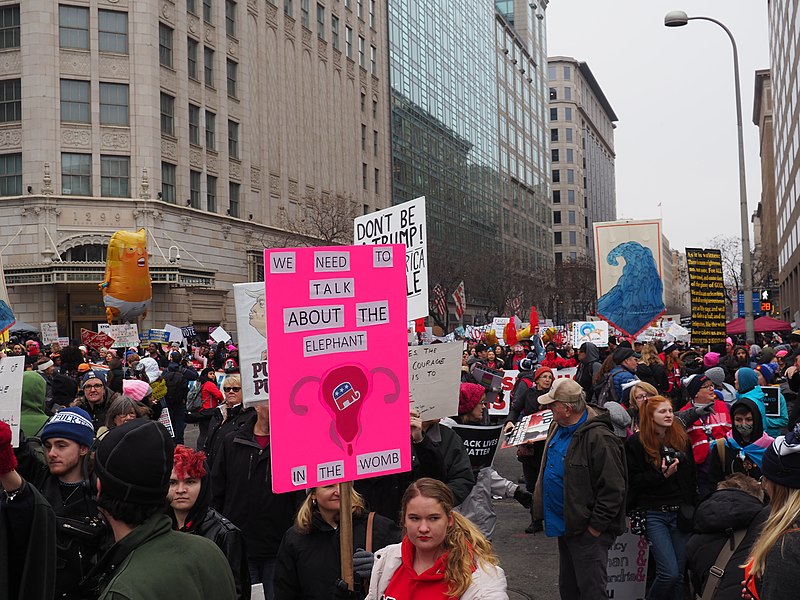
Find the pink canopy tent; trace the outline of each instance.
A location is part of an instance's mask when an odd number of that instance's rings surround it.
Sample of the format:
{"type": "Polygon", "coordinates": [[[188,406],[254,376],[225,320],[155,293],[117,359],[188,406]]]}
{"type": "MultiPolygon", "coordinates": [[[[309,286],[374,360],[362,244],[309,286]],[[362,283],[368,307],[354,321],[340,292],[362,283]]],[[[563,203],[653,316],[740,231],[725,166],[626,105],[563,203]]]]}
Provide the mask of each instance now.
{"type": "Polygon", "coordinates": [[[732,335],[745,334],[745,319],[741,317],[731,320],[726,326],[726,330],[727,334],[732,335]]]}
{"type": "MultiPolygon", "coordinates": [[[[767,316],[758,317],[754,322],[754,331],[757,333],[763,333],[783,331],[791,331],[792,328],[790,323],[767,316]]],[[[729,322],[726,327],[726,333],[734,335],[740,335],[745,333],[745,319],[740,317],[729,322]]]]}

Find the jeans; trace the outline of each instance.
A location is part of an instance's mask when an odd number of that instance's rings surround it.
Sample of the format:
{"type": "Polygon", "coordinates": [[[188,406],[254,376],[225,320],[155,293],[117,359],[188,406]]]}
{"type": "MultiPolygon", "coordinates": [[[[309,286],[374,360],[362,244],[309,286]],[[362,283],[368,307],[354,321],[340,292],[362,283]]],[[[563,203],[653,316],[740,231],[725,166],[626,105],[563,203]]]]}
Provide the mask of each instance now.
{"type": "Polygon", "coordinates": [[[544,442],[537,442],[533,444],[534,456],[524,456],[517,459],[521,462],[526,490],[533,494],[541,467],[541,463],[545,448],[544,442]]]}
{"type": "Polygon", "coordinates": [[[559,564],[559,588],[561,600],[606,600],[606,594],[608,555],[609,548],[615,538],[611,533],[603,533],[596,539],[588,530],[576,536],[558,536],[559,564]]]}
{"type": "Polygon", "coordinates": [[[646,536],[651,548],[651,554],[656,564],[656,574],[653,583],[647,596],[648,600],[683,600],[683,575],[685,567],[685,550],[690,534],[682,532],[678,527],[678,513],[647,510],[646,536]]]}
{"type": "Polygon", "coordinates": [[[262,583],[266,600],[275,600],[273,584],[276,560],[275,558],[251,558],[247,560],[250,574],[251,584],[262,583]]]}
{"type": "Polygon", "coordinates": [[[174,441],[176,445],[184,443],[184,434],[186,425],[185,421],[186,411],[185,405],[177,405],[173,407],[169,407],[170,416],[175,436],[174,441]]]}

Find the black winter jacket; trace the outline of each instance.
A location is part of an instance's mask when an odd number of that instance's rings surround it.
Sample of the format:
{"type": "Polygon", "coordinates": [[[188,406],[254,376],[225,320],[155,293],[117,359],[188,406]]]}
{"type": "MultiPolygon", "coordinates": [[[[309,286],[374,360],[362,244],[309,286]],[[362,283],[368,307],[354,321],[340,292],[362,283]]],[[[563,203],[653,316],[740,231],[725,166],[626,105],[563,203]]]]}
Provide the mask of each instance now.
{"type": "Polygon", "coordinates": [[[678,465],[676,473],[666,479],[647,454],[637,432],[626,441],[626,448],[629,482],[628,509],[656,509],[662,506],[678,506],[682,504],[696,504],[698,497],[696,471],[690,442],[682,451],[685,455],[678,465]]]}
{"type": "Polygon", "coordinates": [[[744,578],[744,570],[739,566],[746,563],[751,547],[760,534],[764,523],[769,515],[769,508],[757,499],[744,491],[733,489],[723,489],[713,493],[697,507],[694,519],[694,531],[686,546],[687,567],[690,572],[692,586],[698,595],[702,593],[711,569],[724,545],[730,543],[733,531],[746,529],[747,533],[728,563],[723,567],[725,572],[714,595],[714,600],[741,600],[741,582],[744,578]]]}
{"type": "Polygon", "coordinates": [[[255,420],[243,425],[237,434],[225,438],[215,459],[212,471],[212,507],[227,517],[241,530],[245,540],[248,557],[255,559],[272,558],[276,556],[283,535],[292,524],[295,513],[304,495],[297,493],[274,494],[272,490],[270,455],[270,446],[262,449],[255,440],[253,432],[255,420]]]}
{"type": "MultiPolygon", "coordinates": [[[[294,526],[285,533],[278,553],[274,579],[275,597],[281,600],[328,600],[332,598],[336,582],[341,577],[339,529],[333,529],[316,511],[313,516],[311,532],[303,534],[294,526]]],[[[398,543],[402,538],[401,530],[390,520],[379,515],[374,516],[372,553],[391,544],[398,543]]],[[[353,517],[353,553],[357,549],[365,549],[367,514],[353,517]]],[[[360,590],[360,579],[356,576],[355,590],[360,590]]]]}
{"type": "Polygon", "coordinates": [[[513,391],[513,396],[506,422],[517,422],[520,418],[543,410],[537,399],[547,391],[537,390],[533,377],[533,372],[530,372],[530,377],[522,377],[513,391]]]}
{"type": "Polygon", "coordinates": [[[601,369],[603,364],[600,361],[600,352],[596,345],[590,342],[586,342],[579,347],[579,352],[584,352],[584,359],[578,364],[575,379],[581,386],[586,394],[586,402],[591,402],[594,394],[594,378],[601,369]]]}
{"type": "Polygon", "coordinates": [[[253,408],[245,408],[243,404],[240,404],[228,409],[227,418],[223,421],[222,413],[219,407],[213,409],[213,413],[209,424],[207,437],[204,445],[203,450],[206,455],[209,469],[213,469],[214,459],[220,448],[225,438],[236,433],[245,425],[254,423],[257,417],[253,408]]]}

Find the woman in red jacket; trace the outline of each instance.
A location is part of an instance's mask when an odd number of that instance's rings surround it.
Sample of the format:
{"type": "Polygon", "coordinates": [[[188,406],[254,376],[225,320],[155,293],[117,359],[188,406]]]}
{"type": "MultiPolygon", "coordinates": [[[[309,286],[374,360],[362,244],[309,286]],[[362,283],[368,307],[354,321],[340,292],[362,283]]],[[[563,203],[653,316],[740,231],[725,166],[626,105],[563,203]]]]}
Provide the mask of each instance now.
{"type": "Polygon", "coordinates": [[[202,406],[197,417],[200,431],[198,438],[197,447],[202,448],[207,437],[210,422],[213,412],[216,407],[224,402],[224,395],[217,385],[216,373],[213,368],[207,368],[202,371],[198,380],[201,387],[200,391],[202,402],[202,406]]]}

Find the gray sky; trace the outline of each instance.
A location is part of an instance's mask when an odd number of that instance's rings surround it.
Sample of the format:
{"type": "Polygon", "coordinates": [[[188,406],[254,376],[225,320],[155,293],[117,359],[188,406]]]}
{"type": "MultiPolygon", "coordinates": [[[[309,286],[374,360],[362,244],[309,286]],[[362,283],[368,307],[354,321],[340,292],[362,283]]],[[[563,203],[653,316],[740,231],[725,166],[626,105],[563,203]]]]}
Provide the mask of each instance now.
{"type": "Polygon", "coordinates": [[[738,167],[732,52],[728,36],[716,24],[694,20],[682,28],[666,28],[662,17],[671,10],[683,10],[690,16],[708,16],[723,22],[733,33],[739,52],[748,200],[751,215],[761,196],[758,130],[752,122],[754,71],[769,67],[767,15],[767,1],[721,0],[551,0],[547,12],[549,56],[567,55],[588,63],[619,119],[615,133],[617,218],[657,218],[663,215],[664,231],[673,248],[704,247],[714,235],[740,235],[738,167]]]}

